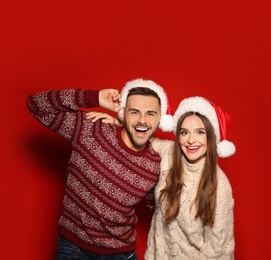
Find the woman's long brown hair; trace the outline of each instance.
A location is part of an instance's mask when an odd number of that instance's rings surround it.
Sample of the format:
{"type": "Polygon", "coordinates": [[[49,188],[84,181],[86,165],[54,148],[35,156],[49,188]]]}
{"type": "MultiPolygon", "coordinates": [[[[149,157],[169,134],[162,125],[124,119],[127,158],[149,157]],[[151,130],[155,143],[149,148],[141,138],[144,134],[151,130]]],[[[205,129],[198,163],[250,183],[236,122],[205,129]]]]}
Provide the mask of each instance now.
{"type": "Polygon", "coordinates": [[[180,203],[182,187],[184,186],[183,173],[183,167],[181,157],[184,156],[180,148],[179,141],[180,130],[182,123],[187,116],[192,115],[197,115],[202,121],[206,129],[207,141],[207,148],[205,164],[203,168],[203,171],[194,203],[196,207],[196,213],[195,218],[200,218],[204,225],[212,226],[214,222],[217,191],[217,165],[216,142],[216,138],[213,127],[207,118],[199,113],[190,112],[181,116],[178,121],[176,129],[172,167],[167,176],[165,188],[161,190],[159,198],[159,203],[165,205],[165,213],[164,220],[168,222],[172,221],[179,214],[180,208],[180,203]]]}

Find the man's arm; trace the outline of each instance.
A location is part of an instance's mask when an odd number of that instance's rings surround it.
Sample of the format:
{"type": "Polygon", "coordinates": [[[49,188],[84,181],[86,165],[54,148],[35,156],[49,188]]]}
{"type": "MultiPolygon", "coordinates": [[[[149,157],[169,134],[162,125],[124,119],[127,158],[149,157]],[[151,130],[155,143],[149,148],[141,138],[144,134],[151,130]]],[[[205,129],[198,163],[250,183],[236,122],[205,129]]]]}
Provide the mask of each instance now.
{"type": "Polygon", "coordinates": [[[26,103],[29,111],[40,122],[50,129],[60,134],[66,138],[70,139],[76,124],[84,119],[84,114],[79,112],[81,108],[88,108],[102,106],[113,111],[118,110],[119,99],[118,90],[111,89],[97,90],[87,90],[78,88],[78,89],[57,90],[47,91],[36,93],[27,97],[26,103]]]}

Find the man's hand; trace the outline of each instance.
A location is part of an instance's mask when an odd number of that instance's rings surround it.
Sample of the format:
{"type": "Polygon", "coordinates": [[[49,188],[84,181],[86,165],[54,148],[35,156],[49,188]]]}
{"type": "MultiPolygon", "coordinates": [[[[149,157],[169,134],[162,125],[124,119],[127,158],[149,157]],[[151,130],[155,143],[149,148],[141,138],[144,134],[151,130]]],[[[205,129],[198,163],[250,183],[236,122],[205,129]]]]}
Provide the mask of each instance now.
{"type": "Polygon", "coordinates": [[[86,119],[92,120],[92,122],[96,122],[96,121],[101,119],[103,123],[115,125],[119,125],[120,126],[122,125],[120,121],[116,118],[113,117],[106,113],[99,112],[93,111],[91,111],[86,113],[86,119]]]}
{"type": "Polygon", "coordinates": [[[99,91],[99,105],[104,108],[114,112],[118,112],[119,111],[121,107],[120,108],[121,97],[118,90],[114,89],[103,89],[99,91]]]}

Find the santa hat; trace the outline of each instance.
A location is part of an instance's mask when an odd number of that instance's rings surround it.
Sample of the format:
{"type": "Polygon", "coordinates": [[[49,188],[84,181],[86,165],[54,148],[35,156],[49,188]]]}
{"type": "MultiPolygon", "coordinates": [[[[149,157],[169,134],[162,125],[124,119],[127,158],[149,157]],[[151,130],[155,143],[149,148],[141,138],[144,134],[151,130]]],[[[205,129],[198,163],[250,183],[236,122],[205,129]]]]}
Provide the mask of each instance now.
{"type": "Polygon", "coordinates": [[[218,106],[206,99],[202,97],[196,96],[197,97],[192,97],[184,99],[179,105],[173,117],[174,124],[176,129],[177,122],[181,115],[185,114],[187,112],[197,112],[202,115],[208,118],[212,125],[216,136],[217,146],[217,152],[218,156],[223,158],[228,157],[234,154],[236,150],[235,146],[233,143],[226,140],[226,131],[228,126],[230,122],[230,116],[218,106]]]}
{"type": "Polygon", "coordinates": [[[166,132],[170,132],[172,131],[174,127],[174,123],[172,119],[172,117],[169,113],[169,109],[167,96],[162,87],[150,80],[136,79],[126,83],[124,87],[121,92],[121,108],[119,112],[118,113],[120,119],[122,119],[124,114],[123,109],[125,108],[128,94],[131,89],[138,87],[145,87],[155,91],[160,99],[161,105],[161,117],[159,127],[162,131],[166,132]]]}

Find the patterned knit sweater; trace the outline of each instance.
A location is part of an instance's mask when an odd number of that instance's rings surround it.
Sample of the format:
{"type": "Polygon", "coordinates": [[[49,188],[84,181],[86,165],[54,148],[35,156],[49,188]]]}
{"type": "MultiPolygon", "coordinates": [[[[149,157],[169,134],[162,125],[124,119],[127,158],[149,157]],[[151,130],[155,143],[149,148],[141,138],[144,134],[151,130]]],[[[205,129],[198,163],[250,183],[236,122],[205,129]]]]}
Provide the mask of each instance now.
{"type": "Polygon", "coordinates": [[[69,240],[82,249],[102,255],[111,254],[118,254],[136,249],[136,233],[134,225],[138,221],[135,211],[135,206],[143,197],[150,207],[154,210],[154,200],[153,191],[158,179],[160,168],[160,156],[153,149],[149,142],[143,152],[136,152],[128,148],[124,143],[121,137],[121,127],[104,124],[99,120],[95,123],[85,119],[85,113],[79,108],[99,106],[98,91],[79,89],[64,90],[47,91],[34,94],[27,97],[27,107],[34,117],[47,127],[61,135],[71,143],[72,151],[67,170],[67,180],[63,204],[63,210],[59,222],[59,234],[69,240]]]}
{"type": "Polygon", "coordinates": [[[195,207],[190,207],[195,198],[204,163],[204,159],[196,164],[189,164],[184,158],[182,159],[185,166],[184,178],[185,186],[181,192],[180,212],[176,219],[167,224],[162,220],[165,213],[164,208],[159,205],[158,199],[161,189],[165,186],[166,176],[172,162],[173,141],[169,141],[156,139],[152,143],[153,148],[159,152],[162,158],[161,165],[161,171],[159,181],[155,189],[155,198],[157,205],[152,219],[151,228],[149,233],[147,249],[145,255],[145,260],[212,260],[216,259],[223,260],[233,260],[235,244],[234,237],[233,212],[234,201],[232,197],[232,190],[229,182],[222,170],[218,167],[218,176],[217,205],[215,215],[215,221],[212,227],[206,226],[204,227],[199,219],[195,219],[195,207]]]}

